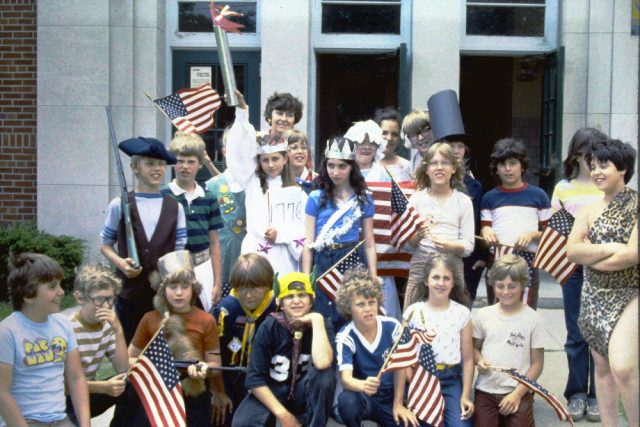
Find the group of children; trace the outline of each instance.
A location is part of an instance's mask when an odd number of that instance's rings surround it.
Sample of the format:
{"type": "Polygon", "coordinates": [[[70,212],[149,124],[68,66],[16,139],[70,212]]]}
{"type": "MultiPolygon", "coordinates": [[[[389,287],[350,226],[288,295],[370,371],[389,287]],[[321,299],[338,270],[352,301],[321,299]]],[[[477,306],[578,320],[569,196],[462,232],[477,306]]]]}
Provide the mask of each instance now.
{"type": "MultiPolygon", "coordinates": [[[[126,381],[126,372],[167,316],[165,335],[175,359],[198,361],[189,366],[182,381],[188,425],[262,426],[274,417],[283,425],[325,426],[330,416],[349,426],[359,426],[362,420],[374,420],[381,425],[425,425],[406,404],[406,384],[413,373],[411,369],[381,373],[384,361],[404,329],[398,320],[378,314],[383,301],[380,281],[363,269],[348,270],[335,299],[338,312],[348,320],[337,334],[314,308],[315,294],[309,275],[293,272],[277,277],[266,258],[255,254],[241,255],[231,272],[232,291],[217,307],[217,320],[194,305],[202,286],[197,282],[188,251],[177,251],[160,258],[155,285],[154,310],[144,315],[127,350],[122,327],[112,308],[121,281],[104,267],[84,266],[76,277],[74,295],[81,307],[70,320],[59,314],[62,271],[55,261],[43,255],[24,253],[16,258],[9,280],[15,312],[0,325],[1,357],[0,410],[7,425],[90,425],[89,419],[116,403],[113,425],[150,425],[147,415],[126,381]],[[117,375],[97,382],[96,373],[104,356],[110,360],[117,375]],[[222,365],[248,368],[220,375],[215,369],[222,365]],[[33,387],[45,380],[42,394],[37,395],[33,387]],[[342,385],[336,390],[336,368],[342,385]],[[207,377],[205,366],[215,370],[207,377]]],[[[544,330],[540,316],[520,299],[529,279],[525,260],[508,254],[496,262],[487,277],[500,302],[479,310],[472,322],[462,281],[449,255],[440,255],[427,262],[418,301],[405,309],[404,317],[409,328],[427,331],[434,336],[435,371],[444,398],[444,425],[496,425],[501,414],[514,426],[533,423],[532,395],[492,367],[513,367],[535,380],[542,373],[544,330]],[[479,367],[473,399],[474,364],[479,367]]]]}
{"type": "MultiPolygon", "coordinates": [[[[201,361],[188,366],[183,383],[188,424],[264,425],[273,417],[283,425],[326,425],[329,415],[350,426],[371,418],[384,425],[425,425],[407,405],[405,394],[412,370],[380,373],[385,358],[402,331],[399,321],[405,318],[411,327],[434,332],[435,375],[441,380],[445,425],[495,425],[492,416],[532,420],[531,395],[491,367],[514,367],[535,380],[542,370],[542,329],[540,317],[524,303],[535,306],[529,273],[526,262],[514,255],[497,259],[487,278],[499,301],[471,318],[462,259],[474,249],[473,230],[481,228],[485,242],[531,249],[550,213],[546,194],[521,180],[526,167],[526,149],[513,139],[497,141],[490,166],[502,185],[483,196],[481,214],[475,208],[481,193],[466,165],[468,149],[460,132],[441,132],[436,124],[437,113],[412,112],[403,122],[389,109],[378,112],[376,121],[358,122],[343,137],[329,140],[318,176],[308,171],[310,152],[305,135],[292,128],[302,117],[302,104],[289,94],[276,94],[269,99],[264,115],[271,127],[266,135],[258,135],[248,121],[248,108],[240,93],[235,123],[224,135],[228,170],[209,181],[204,189],[195,182],[196,171],[209,163],[200,137],[177,133],[168,150],[157,139],[138,137],[120,143],[121,150],[129,155],[138,186],[129,195],[134,236],[140,256],[139,265],[127,254],[126,231],[118,198],[111,202],[101,235],[103,255],[116,267],[116,273],[88,266],[77,275],[75,295],[81,306],[70,327],[56,314],[59,305],[61,272],[52,259],[27,253],[9,278],[15,313],[1,324],[0,339],[5,343],[0,367],[3,374],[0,407],[7,425],[24,425],[22,421],[88,424],[88,419],[116,403],[113,425],[145,425],[150,422],[125,374],[167,316],[165,331],[175,359],[201,361]],[[397,179],[418,178],[418,189],[409,202],[425,220],[411,244],[425,252],[411,266],[411,295],[402,314],[392,276],[379,283],[373,228],[375,207],[360,167],[362,152],[375,158],[378,149],[381,153],[369,172],[384,180],[385,167],[397,179]],[[29,385],[42,374],[22,373],[28,355],[43,347],[59,350],[53,361],[45,360],[57,367],[56,385],[62,390],[62,371],[68,384],[67,410],[27,410],[35,400],[14,377],[19,376],[29,385]],[[291,188],[305,213],[283,227],[273,227],[269,200],[280,189],[291,188]],[[334,294],[321,289],[314,280],[351,252],[356,256],[334,294]],[[401,129],[415,146],[412,163],[395,156],[401,129]],[[104,355],[111,359],[116,375],[106,381],[95,381],[95,370],[104,355]],[[456,210],[465,220],[452,220],[443,206],[451,199],[456,181],[460,189],[456,210]],[[174,165],[175,179],[163,188],[165,165],[174,165]],[[83,367],[93,399],[89,400],[85,385],[75,387],[83,367]],[[378,314],[382,307],[397,307],[390,318],[378,314]],[[479,366],[475,400],[472,396],[475,365],[479,366]],[[41,323],[61,330],[40,333],[41,323]],[[474,204],[465,196],[463,184],[474,197],[474,204]],[[219,373],[218,366],[239,368],[219,373]],[[23,329],[35,332],[27,338],[23,329]]],[[[483,254],[468,268],[482,272],[483,254]]],[[[64,393],[47,393],[48,399],[65,401],[64,393]]]]}

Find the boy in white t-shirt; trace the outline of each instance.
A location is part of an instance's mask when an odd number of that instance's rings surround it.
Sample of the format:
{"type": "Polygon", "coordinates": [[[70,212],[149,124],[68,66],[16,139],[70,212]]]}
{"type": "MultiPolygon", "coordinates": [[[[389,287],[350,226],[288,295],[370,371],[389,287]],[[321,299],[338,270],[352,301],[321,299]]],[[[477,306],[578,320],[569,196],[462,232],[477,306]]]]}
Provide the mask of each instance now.
{"type": "Polygon", "coordinates": [[[473,335],[474,359],[478,367],[478,375],[475,387],[475,410],[473,421],[475,427],[493,427],[499,424],[500,418],[504,418],[506,427],[528,425],[534,425],[533,396],[526,388],[504,374],[493,370],[492,367],[511,368],[535,381],[540,375],[544,364],[544,348],[545,332],[542,317],[535,311],[522,302],[521,297],[528,281],[528,268],[525,260],[515,255],[505,255],[496,262],[488,273],[488,284],[494,288],[496,297],[499,301],[495,304],[479,310],[473,320],[473,335]]]}

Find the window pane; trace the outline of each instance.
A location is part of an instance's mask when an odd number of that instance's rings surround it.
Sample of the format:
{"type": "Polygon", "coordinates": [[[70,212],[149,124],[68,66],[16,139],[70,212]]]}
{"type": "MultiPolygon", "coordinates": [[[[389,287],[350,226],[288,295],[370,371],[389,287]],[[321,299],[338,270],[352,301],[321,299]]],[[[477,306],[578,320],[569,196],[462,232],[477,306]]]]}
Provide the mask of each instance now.
{"type": "Polygon", "coordinates": [[[400,5],[352,5],[324,4],[322,11],[322,33],[346,33],[369,34],[400,34],[400,5]]]}
{"type": "MultiPolygon", "coordinates": [[[[179,5],[179,32],[213,32],[211,19],[208,2],[181,2],[179,5]]],[[[244,14],[241,16],[232,17],[231,20],[246,26],[240,30],[243,33],[256,33],[256,2],[229,2],[231,10],[244,14]]]]}
{"type": "Polygon", "coordinates": [[[544,37],[544,20],[545,8],[539,7],[532,8],[524,7],[485,7],[467,6],[467,12],[466,35],[489,35],[535,37],[544,37]]]}

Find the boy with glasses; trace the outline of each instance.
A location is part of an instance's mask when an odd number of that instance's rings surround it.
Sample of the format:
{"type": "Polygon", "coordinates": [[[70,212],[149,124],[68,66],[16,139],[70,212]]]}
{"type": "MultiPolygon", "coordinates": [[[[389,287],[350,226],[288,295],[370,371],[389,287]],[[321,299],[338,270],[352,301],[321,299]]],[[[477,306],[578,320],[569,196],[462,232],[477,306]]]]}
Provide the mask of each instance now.
{"type": "MultiPolygon", "coordinates": [[[[95,417],[101,414],[117,402],[125,387],[125,380],[124,373],[129,368],[127,348],[125,342],[123,330],[113,308],[116,296],[121,288],[121,281],[110,271],[106,268],[98,265],[88,265],[81,268],[76,277],[74,284],[74,297],[80,306],[79,310],[72,315],[71,321],[79,349],[82,367],[89,387],[91,417],[95,417]],[[98,381],[96,375],[105,356],[109,359],[117,375],[109,379],[98,381]]],[[[77,423],[71,399],[67,396],[67,415],[72,422],[77,423]]]]}
{"type": "Polygon", "coordinates": [[[429,112],[417,110],[413,110],[405,117],[402,123],[402,131],[410,142],[411,146],[411,157],[410,164],[412,172],[415,176],[415,171],[420,165],[422,159],[426,154],[433,141],[429,112]]]}

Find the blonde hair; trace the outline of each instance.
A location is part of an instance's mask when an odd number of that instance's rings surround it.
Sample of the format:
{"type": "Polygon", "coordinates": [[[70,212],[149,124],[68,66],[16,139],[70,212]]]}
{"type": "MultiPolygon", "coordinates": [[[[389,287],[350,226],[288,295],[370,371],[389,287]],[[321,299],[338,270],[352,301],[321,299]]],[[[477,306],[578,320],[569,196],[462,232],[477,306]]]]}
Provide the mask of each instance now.
{"type": "Polygon", "coordinates": [[[427,171],[429,162],[439,153],[453,165],[454,169],[450,182],[450,186],[455,189],[464,193],[467,193],[466,188],[463,182],[464,174],[464,169],[457,159],[450,144],[442,142],[432,144],[416,172],[416,186],[418,190],[422,190],[431,186],[431,181],[427,171]]]}
{"type": "Polygon", "coordinates": [[[81,267],[77,273],[74,282],[74,291],[78,292],[86,296],[96,291],[109,290],[113,290],[115,296],[120,292],[122,285],[121,281],[111,270],[104,266],[97,264],[89,264],[81,267]]]}
{"type": "Polygon", "coordinates": [[[427,126],[431,127],[430,121],[430,117],[428,112],[423,110],[413,110],[402,120],[402,131],[405,135],[409,135],[416,134],[423,130],[427,126]]]}
{"type": "Polygon", "coordinates": [[[351,305],[354,296],[358,295],[367,299],[372,298],[376,298],[379,307],[383,306],[383,294],[379,280],[371,276],[367,271],[360,269],[346,271],[343,283],[339,289],[336,296],[336,309],[341,316],[346,319],[351,319],[351,305]]]}
{"type": "Polygon", "coordinates": [[[169,150],[176,155],[187,156],[194,156],[198,158],[200,164],[204,164],[205,154],[205,146],[204,142],[200,136],[196,134],[190,134],[178,131],[176,133],[169,146],[169,150]]]}
{"type": "Polygon", "coordinates": [[[487,274],[487,281],[490,286],[494,286],[496,280],[503,280],[508,277],[514,282],[518,283],[522,289],[528,285],[529,276],[528,267],[526,262],[522,257],[512,254],[508,254],[501,257],[495,262],[487,274]]]}
{"type": "MultiPolygon", "coordinates": [[[[172,312],[171,307],[166,296],[166,287],[170,284],[177,284],[186,283],[190,285],[192,290],[192,294],[190,303],[193,307],[202,290],[202,285],[197,280],[193,271],[189,269],[182,269],[170,273],[163,279],[157,288],[153,303],[155,308],[162,314],[168,312],[172,312]]],[[[149,281],[153,281],[151,277],[149,281]]]]}

